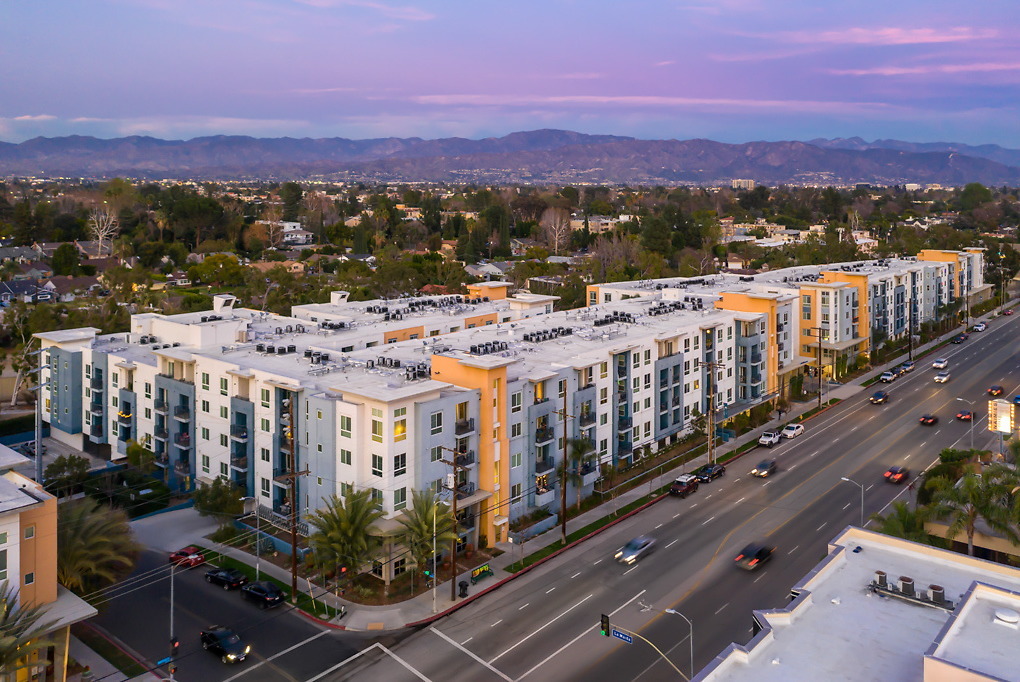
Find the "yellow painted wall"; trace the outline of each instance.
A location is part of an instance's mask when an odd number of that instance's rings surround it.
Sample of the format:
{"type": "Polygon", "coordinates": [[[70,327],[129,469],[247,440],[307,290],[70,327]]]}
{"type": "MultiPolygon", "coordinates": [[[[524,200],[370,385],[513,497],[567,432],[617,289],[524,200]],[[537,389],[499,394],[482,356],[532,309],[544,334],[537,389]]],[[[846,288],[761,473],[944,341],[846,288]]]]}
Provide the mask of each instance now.
{"type": "Polygon", "coordinates": [[[804,346],[817,342],[817,338],[810,333],[809,328],[818,326],[820,319],[820,314],[818,306],[819,297],[819,293],[817,289],[807,288],[799,288],[799,298],[796,304],[796,313],[800,318],[800,334],[798,342],[797,354],[803,357],[817,358],[816,353],[811,353],[805,354],[802,350],[804,346]],[[802,301],[804,296],[809,296],[811,299],[811,305],[812,319],[805,319],[802,314],[803,306],[802,301]]]}
{"type": "Polygon", "coordinates": [[[851,273],[839,271],[827,271],[821,273],[821,282],[828,283],[845,282],[858,289],[858,320],[856,337],[868,340],[862,346],[861,350],[866,352],[870,346],[871,328],[869,314],[869,301],[868,297],[870,293],[867,275],[859,273],[851,273]]]}
{"type": "Polygon", "coordinates": [[[591,305],[590,302],[592,293],[595,293],[596,301],[600,300],[600,287],[597,285],[586,285],[586,291],[585,306],[591,305]]]}
{"type": "Polygon", "coordinates": [[[765,313],[767,334],[766,351],[768,358],[766,373],[766,393],[776,393],[779,389],[778,370],[778,348],[776,324],[777,311],[778,305],[775,299],[734,292],[723,292],[720,300],[715,302],[715,308],[737,312],[760,313],[765,313]]]}
{"type": "Polygon", "coordinates": [[[39,506],[20,513],[20,524],[21,540],[20,544],[21,574],[34,573],[35,579],[33,585],[22,585],[21,592],[24,603],[47,604],[57,600],[57,548],[56,544],[57,522],[57,504],[55,498],[49,497],[39,506]],[[25,540],[25,529],[33,525],[35,529],[34,539],[25,540]]]}
{"type": "Polygon", "coordinates": [[[919,261],[955,263],[959,266],[956,269],[956,275],[953,281],[953,297],[960,297],[962,290],[962,284],[961,280],[963,268],[959,265],[959,256],[956,252],[950,251],[931,249],[924,249],[916,256],[919,261]]]}
{"type": "Polygon", "coordinates": [[[482,286],[475,284],[471,284],[465,285],[468,291],[467,298],[472,299],[488,296],[492,301],[505,299],[510,285],[508,283],[503,286],[492,286],[492,284],[486,286],[482,286]]]}
{"type": "Polygon", "coordinates": [[[384,333],[383,343],[390,343],[410,340],[412,336],[417,335],[417,338],[424,338],[425,334],[423,325],[399,330],[388,331],[384,333]]]}
{"type": "MultiPolygon", "coordinates": [[[[490,547],[495,543],[497,528],[494,523],[495,515],[508,515],[509,507],[510,469],[509,440],[506,425],[508,403],[505,367],[485,369],[463,365],[457,358],[433,354],[431,365],[434,379],[470,389],[480,390],[480,407],[478,431],[478,484],[481,489],[494,492],[492,497],[480,504],[479,533],[486,535],[490,547]],[[500,461],[495,461],[497,447],[500,454],[500,461]],[[498,483],[501,490],[495,489],[498,483]]],[[[499,541],[505,541],[507,537],[500,537],[499,541]]]]}
{"type": "Polygon", "coordinates": [[[495,324],[498,322],[497,312],[487,314],[469,317],[465,317],[463,321],[465,329],[470,328],[471,324],[475,327],[482,327],[486,325],[486,323],[495,324]]]}

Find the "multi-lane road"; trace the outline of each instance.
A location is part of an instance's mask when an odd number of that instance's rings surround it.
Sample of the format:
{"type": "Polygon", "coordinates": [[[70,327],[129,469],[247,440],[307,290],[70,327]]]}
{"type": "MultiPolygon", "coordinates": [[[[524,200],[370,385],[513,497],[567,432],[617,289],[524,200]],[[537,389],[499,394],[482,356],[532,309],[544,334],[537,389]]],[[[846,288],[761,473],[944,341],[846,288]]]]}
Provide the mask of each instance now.
{"type": "Polygon", "coordinates": [[[805,434],[766,453],[754,451],[730,465],[724,477],[704,486],[687,499],[666,499],[385,650],[378,648],[352,662],[330,669],[319,679],[476,681],[483,680],[654,680],[680,677],[649,644],[601,637],[598,626],[600,614],[609,614],[611,622],[654,643],[684,675],[702,667],[733,641],[746,642],[751,636],[751,610],[785,605],[791,587],[826,554],[826,542],[843,527],[861,522],[861,488],[840,478],[847,477],[864,486],[864,515],[883,510],[896,498],[911,495],[907,487],[886,484],[881,476],[889,465],[906,465],[914,476],[935,461],[943,447],[969,448],[970,424],[952,418],[959,409],[970,408],[957,397],[976,402],[975,447],[997,447],[998,440],[986,431],[985,389],[992,384],[1005,385],[1010,397],[1020,392],[1020,357],[1016,352],[1017,318],[1002,316],[964,344],[948,346],[937,353],[949,359],[950,382],[936,385],[929,355],[915,370],[887,387],[892,397],[886,405],[870,405],[867,390],[809,421],[805,434]],[[777,546],[773,560],[757,573],[747,573],[732,566],[736,551],[753,539],[777,546]],[[648,533],[658,539],[657,551],[632,567],[613,562],[612,552],[632,537],[648,533]],[[779,473],[765,480],[747,475],[757,461],[767,454],[779,459],[779,473]],[[936,426],[919,426],[918,418],[929,411],[941,419],[936,426]]]}

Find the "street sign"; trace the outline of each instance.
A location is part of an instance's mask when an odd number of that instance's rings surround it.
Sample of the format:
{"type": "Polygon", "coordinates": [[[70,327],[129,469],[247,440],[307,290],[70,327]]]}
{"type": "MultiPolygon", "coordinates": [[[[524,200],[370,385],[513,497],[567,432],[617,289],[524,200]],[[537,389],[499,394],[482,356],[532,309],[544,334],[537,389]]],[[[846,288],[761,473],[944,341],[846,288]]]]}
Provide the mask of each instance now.
{"type": "Polygon", "coordinates": [[[629,644],[633,643],[633,637],[625,633],[615,629],[613,629],[611,633],[613,637],[617,638],[629,644]]]}
{"type": "Polygon", "coordinates": [[[171,657],[165,657],[165,658],[158,660],[156,663],[157,666],[161,666],[171,662],[171,657]]]}

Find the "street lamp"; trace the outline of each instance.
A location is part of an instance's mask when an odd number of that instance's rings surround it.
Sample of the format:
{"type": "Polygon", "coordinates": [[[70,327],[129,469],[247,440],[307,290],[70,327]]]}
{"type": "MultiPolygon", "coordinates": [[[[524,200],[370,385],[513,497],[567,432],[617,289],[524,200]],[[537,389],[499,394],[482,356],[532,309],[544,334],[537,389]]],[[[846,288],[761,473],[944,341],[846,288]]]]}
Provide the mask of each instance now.
{"type": "Polygon", "coordinates": [[[433,541],[432,545],[433,550],[432,567],[432,610],[433,614],[437,613],[437,590],[438,576],[436,571],[437,567],[437,508],[440,495],[437,492],[433,497],[433,541]]]}
{"type": "Polygon", "coordinates": [[[864,528],[864,496],[865,490],[863,485],[849,478],[845,477],[841,477],[841,481],[848,482],[858,486],[860,488],[861,492],[860,524],[861,528],[864,528]]]}
{"type": "Polygon", "coordinates": [[[260,545],[261,541],[260,528],[260,516],[258,513],[258,503],[257,498],[250,496],[246,496],[239,499],[244,503],[244,514],[249,514],[254,513],[256,518],[256,539],[255,544],[256,566],[256,581],[260,580],[260,545]]]}
{"type": "Polygon", "coordinates": [[[687,679],[693,679],[695,671],[694,669],[693,648],[693,624],[691,620],[675,609],[670,608],[664,610],[665,613],[679,616],[685,620],[688,624],[690,629],[689,639],[690,655],[690,677],[687,679]]]}
{"type": "Polygon", "coordinates": [[[955,400],[964,402],[969,404],[972,408],[971,412],[970,429],[970,450],[974,450],[973,439],[973,427],[976,416],[973,410],[974,404],[973,402],[959,397],[955,400]]]}

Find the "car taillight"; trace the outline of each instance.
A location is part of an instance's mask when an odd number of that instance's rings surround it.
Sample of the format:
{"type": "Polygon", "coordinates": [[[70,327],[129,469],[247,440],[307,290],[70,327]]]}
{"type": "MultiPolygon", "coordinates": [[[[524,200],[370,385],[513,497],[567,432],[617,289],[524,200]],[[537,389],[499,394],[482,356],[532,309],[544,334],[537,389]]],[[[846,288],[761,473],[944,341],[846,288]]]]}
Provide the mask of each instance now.
{"type": "Polygon", "coordinates": [[[750,567],[751,566],[753,566],[759,561],[758,559],[754,559],[749,562],[750,567]]]}
{"type": "Polygon", "coordinates": [[[744,556],[743,554],[739,555],[735,558],[735,561],[738,561],[745,557],[744,556]]]}

